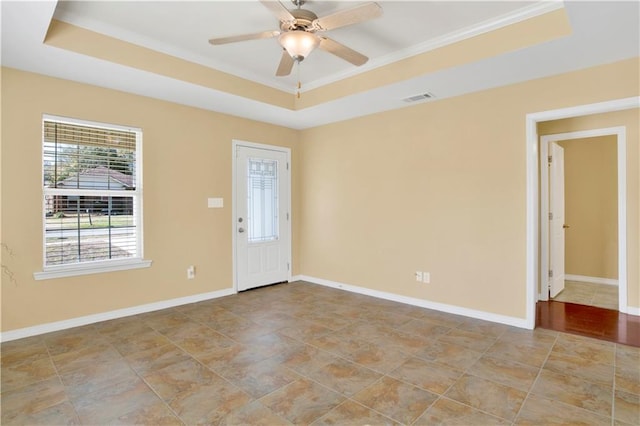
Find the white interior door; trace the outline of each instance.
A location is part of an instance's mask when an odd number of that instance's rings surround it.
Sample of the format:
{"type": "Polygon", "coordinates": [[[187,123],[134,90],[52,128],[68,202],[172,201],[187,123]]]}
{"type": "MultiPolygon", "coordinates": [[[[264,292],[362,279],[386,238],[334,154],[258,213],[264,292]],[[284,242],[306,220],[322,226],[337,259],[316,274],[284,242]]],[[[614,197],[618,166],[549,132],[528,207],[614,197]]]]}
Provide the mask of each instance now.
{"type": "Polygon", "coordinates": [[[238,291],[286,281],[290,278],[290,248],[291,244],[289,219],[290,187],[289,151],[235,144],[235,215],[234,219],[236,280],[238,291]]]}
{"type": "Polygon", "coordinates": [[[550,214],[550,269],[551,273],[550,280],[550,297],[555,297],[564,289],[565,277],[565,195],[564,172],[564,149],[555,142],[550,143],[550,153],[551,159],[549,178],[550,189],[549,196],[550,214]]]}

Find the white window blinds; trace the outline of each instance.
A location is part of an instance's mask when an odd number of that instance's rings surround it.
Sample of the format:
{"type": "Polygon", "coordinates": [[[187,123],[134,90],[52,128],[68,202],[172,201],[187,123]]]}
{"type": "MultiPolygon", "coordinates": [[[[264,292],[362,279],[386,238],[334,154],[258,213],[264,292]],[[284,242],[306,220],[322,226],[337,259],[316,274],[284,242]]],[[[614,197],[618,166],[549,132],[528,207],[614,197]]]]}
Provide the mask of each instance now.
{"type": "Polygon", "coordinates": [[[44,254],[44,267],[91,262],[141,258],[140,226],[142,221],[139,216],[141,201],[140,178],[138,171],[141,143],[141,130],[46,117],[43,121],[44,254]]]}

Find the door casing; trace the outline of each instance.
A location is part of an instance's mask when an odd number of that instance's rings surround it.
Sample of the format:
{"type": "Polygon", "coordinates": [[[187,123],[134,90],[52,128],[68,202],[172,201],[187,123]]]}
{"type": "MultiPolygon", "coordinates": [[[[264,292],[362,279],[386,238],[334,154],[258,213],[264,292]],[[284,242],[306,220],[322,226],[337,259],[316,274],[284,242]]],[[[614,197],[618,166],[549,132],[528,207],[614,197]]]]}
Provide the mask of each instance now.
{"type": "MultiPolygon", "coordinates": [[[[635,96],[607,101],[526,114],[525,121],[526,136],[525,141],[526,171],[526,294],[526,302],[524,326],[529,329],[534,329],[536,321],[536,304],[539,294],[538,290],[540,279],[540,229],[539,222],[540,206],[539,157],[540,147],[537,126],[539,122],[633,109],[640,107],[640,96],[635,96]]],[[[624,221],[619,210],[619,226],[624,226],[626,231],[626,210],[622,213],[624,221]]],[[[622,312],[629,313],[626,305],[620,308],[622,312]]],[[[626,192],[626,176],[625,174],[624,185],[626,192]]],[[[626,268],[624,278],[626,283],[626,268]]],[[[617,156],[621,155],[620,149],[617,156]]],[[[620,184],[617,190],[620,191],[620,184]]]]}
{"type": "MultiPolygon", "coordinates": [[[[232,155],[231,159],[232,165],[232,211],[231,226],[232,238],[233,288],[236,293],[238,292],[237,269],[238,265],[237,254],[237,237],[238,237],[236,220],[237,216],[236,195],[236,152],[238,146],[275,151],[286,153],[287,159],[289,166],[289,176],[291,176],[291,171],[292,167],[291,160],[291,152],[290,148],[273,145],[263,144],[238,140],[232,140],[232,155]]],[[[289,265],[287,280],[291,282],[293,265],[292,258],[292,243],[291,224],[293,219],[291,209],[291,178],[289,178],[286,187],[288,195],[286,208],[289,215],[289,220],[285,221],[288,228],[288,238],[287,251],[286,255],[289,265]]]]}

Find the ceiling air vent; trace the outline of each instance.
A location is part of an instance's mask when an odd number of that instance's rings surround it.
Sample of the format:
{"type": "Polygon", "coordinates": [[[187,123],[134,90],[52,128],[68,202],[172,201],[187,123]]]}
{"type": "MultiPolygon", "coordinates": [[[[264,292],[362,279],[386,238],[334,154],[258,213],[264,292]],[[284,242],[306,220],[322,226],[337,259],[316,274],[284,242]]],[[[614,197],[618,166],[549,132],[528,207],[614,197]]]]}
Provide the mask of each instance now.
{"type": "Polygon", "coordinates": [[[423,94],[416,95],[403,99],[403,100],[408,103],[420,101],[434,98],[434,95],[430,93],[425,93],[423,94]]]}

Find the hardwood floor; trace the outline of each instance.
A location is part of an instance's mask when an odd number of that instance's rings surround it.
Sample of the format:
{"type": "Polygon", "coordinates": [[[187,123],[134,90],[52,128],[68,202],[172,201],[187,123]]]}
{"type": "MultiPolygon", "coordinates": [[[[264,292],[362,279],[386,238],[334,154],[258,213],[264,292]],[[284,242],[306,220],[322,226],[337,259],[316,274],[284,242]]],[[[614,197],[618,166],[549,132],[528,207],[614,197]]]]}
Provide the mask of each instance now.
{"type": "Polygon", "coordinates": [[[554,301],[550,300],[537,302],[536,326],[541,328],[564,332],[633,346],[640,347],[640,317],[621,313],[617,311],[590,306],[554,301]]]}

